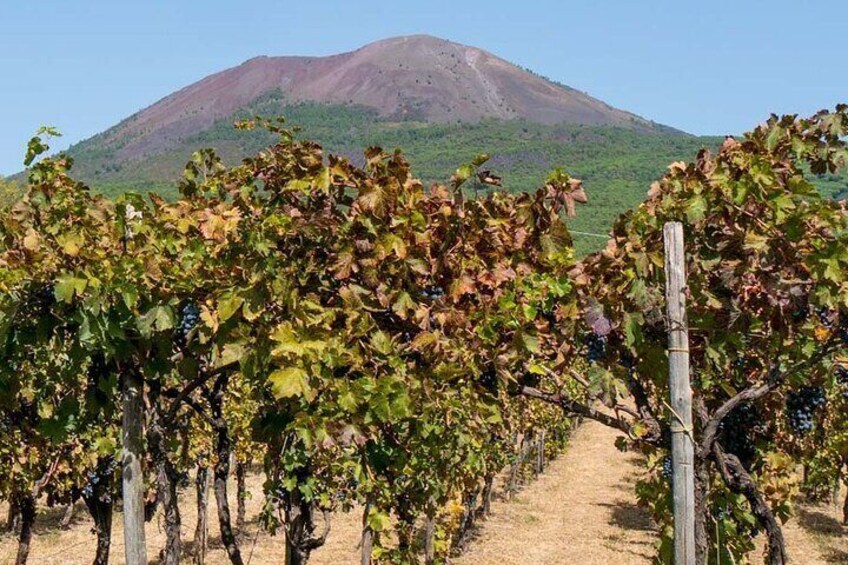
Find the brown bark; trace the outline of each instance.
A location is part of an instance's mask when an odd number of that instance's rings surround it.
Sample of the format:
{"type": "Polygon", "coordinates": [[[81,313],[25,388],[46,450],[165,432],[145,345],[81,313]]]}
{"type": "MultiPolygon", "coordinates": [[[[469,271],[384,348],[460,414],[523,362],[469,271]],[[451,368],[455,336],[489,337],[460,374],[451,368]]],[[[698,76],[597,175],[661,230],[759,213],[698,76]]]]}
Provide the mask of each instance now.
{"type": "Polygon", "coordinates": [[[204,565],[207,550],[208,540],[208,512],[209,482],[210,476],[208,466],[204,465],[198,464],[195,482],[197,494],[197,523],[194,538],[194,563],[197,565],[204,565]]]}
{"type": "Polygon", "coordinates": [[[239,537],[243,538],[245,534],[246,514],[246,465],[242,462],[237,460],[236,465],[237,501],[236,524],[236,529],[239,537]]]}
{"type": "Polygon", "coordinates": [[[215,437],[215,448],[217,459],[214,469],[214,491],[216,499],[222,543],[225,547],[229,558],[233,565],[244,565],[236,537],[233,531],[227,493],[227,483],[229,475],[229,465],[232,447],[227,423],[223,414],[223,398],[228,378],[228,375],[221,375],[216,381],[212,391],[207,395],[211,410],[211,421],[215,437]]]}
{"type": "Polygon", "coordinates": [[[18,549],[15,564],[18,565],[24,565],[27,561],[30,548],[33,527],[36,514],[36,503],[40,496],[42,490],[50,481],[58,466],[60,459],[56,458],[42,477],[35,483],[30,492],[20,498],[16,503],[20,515],[21,525],[21,529],[19,537],[18,549]]]}
{"type": "Polygon", "coordinates": [[[848,493],[846,493],[846,495],[843,506],[843,524],[847,526],[848,526],[848,493]]]}
{"type": "MultiPolygon", "coordinates": [[[[518,474],[523,463],[524,447],[523,442],[519,447],[517,456],[515,460],[511,465],[507,481],[506,492],[509,497],[517,488],[518,474]]],[[[512,443],[513,449],[518,441],[518,432],[515,432],[512,443]]]]}
{"type": "Polygon", "coordinates": [[[536,446],[534,466],[534,471],[537,476],[541,474],[544,470],[544,465],[545,461],[544,457],[544,448],[545,434],[544,429],[536,433],[536,446]]]}
{"type": "Polygon", "coordinates": [[[181,521],[179,510],[177,488],[178,474],[170,461],[166,461],[160,465],[157,474],[158,487],[161,493],[165,520],[166,543],[162,562],[166,565],[176,565],[180,562],[181,546],[181,537],[180,533],[181,521]]]}
{"type": "Polygon", "coordinates": [[[147,431],[151,454],[156,474],[157,498],[162,503],[164,512],[166,540],[161,560],[164,565],[176,565],[180,562],[181,548],[181,520],[178,503],[177,492],[179,473],[168,455],[166,442],[167,422],[164,417],[160,394],[160,382],[151,380],[150,387],[150,398],[153,405],[153,411],[149,427],[147,431]]]}
{"type": "Polygon", "coordinates": [[[785,565],[788,560],[781,528],[749,473],[735,455],[724,452],[719,443],[713,443],[713,452],[721,475],[725,483],[731,491],[744,496],[749,503],[753,513],[760,525],[766,532],[768,542],[767,561],[768,565],[785,565]]]}
{"type": "MultiPolygon", "coordinates": [[[[710,534],[707,529],[707,525],[710,511],[707,503],[708,491],[710,483],[710,469],[711,463],[709,455],[704,458],[696,449],[694,462],[695,468],[695,491],[694,495],[695,509],[695,541],[696,563],[707,563],[710,547],[710,534]]],[[[701,397],[696,394],[693,398],[693,414],[703,429],[709,421],[709,414],[701,397]]]]}
{"type": "Polygon", "coordinates": [[[477,509],[477,516],[487,517],[491,512],[491,502],[493,491],[493,484],[494,478],[491,474],[485,476],[481,496],[480,505],[477,509]]]}
{"type": "Polygon", "coordinates": [[[710,547],[710,536],[707,529],[708,515],[709,511],[707,501],[707,491],[710,481],[709,460],[700,460],[696,454],[695,465],[695,491],[694,495],[695,507],[695,541],[696,563],[705,563],[710,547]]]}
{"type": "MultiPolygon", "coordinates": [[[[522,386],[518,394],[559,406],[568,417],[579,416],[594,420],[609,427],[619,430],[631,437],[632,423],[617,415],[613,416],[600,411],[589,405],[577,401],[557,393],[551,393],[529,386],[522,386]]],[[[669,441],[669,428],[651,415],[646,413],[642,415],[639,421],[650,432],[640,437],[639,441],[646,444],[658,446],[666,446],[669,441]]]]}
{"type": "Polygon", "coordinates": [[[474,526],[476,515],[475,509],[477,499],[480,493],[480,487],[476,487],[463,496],[463,503],[464,509],[460,520],[460,524],[454,539],[453,547],[457,550],[461,551],[468,541],[471,532],[474,526]]]}
{"type": "Polygon", "coordinates": [[[305,565],[308,561],[312,551],[325,544],[330,528],[330,511],[323,511],[324,529],[321,536],[312,536],[315,530],[314,513],[314,508],[311,502],[305,500],[297,489],[291,492],[287,492],[283,498],[285,521],[286,543],[286,565],[305,565]]]}
{"type": "Polygon", "coordinates": [[[36,514],[35,499],[32,495],[28,494],[21,498],[18,502],[21,524],[15,565],[25,565],[27,561],[31,545],[32,531],[36,514]]]}
{"type": "Polygon", "coordinates": [[[112,517],[113,513],[112,486],[112,472],[100,474],[100,480],[93,490],[91,497],[82,497],[95,524],[94,530],[97,537],[97,543],[93,565],[108,565],[111,540],[112,517]]]}

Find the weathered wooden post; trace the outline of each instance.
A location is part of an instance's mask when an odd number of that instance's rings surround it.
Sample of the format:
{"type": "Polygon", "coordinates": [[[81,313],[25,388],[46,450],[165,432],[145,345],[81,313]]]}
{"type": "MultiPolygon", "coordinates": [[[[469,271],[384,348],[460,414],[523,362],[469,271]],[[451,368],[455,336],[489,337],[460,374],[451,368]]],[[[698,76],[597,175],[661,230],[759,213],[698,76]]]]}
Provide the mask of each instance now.
{"type": "Polygon", "coordinates": [[[665,262],[668,338],[670,405],[672,412],[672,466],[674,525],[674,548],[676,565],[695,565],[694,441],[692,423],[692,397],[689,368],[688,332],[686,312],[686,282],[684,241],[682,224],[678,222],[669,222],[664,225],[665,262]]]}
{"type": "Polygon", "coordinates": [[[122,480],[124,525],[125,559],[127,565],[147,565],[144,511],[144,484],[142,472],[144,409],[142,394],[144,386],[143,376],[134,368],[129,368],[124,374],[122,437],[122,480]]]}
{"type": "Polygon", "coordinates": [[[370,565],[372,562],[372,555],[373,549],[374,533],[368,522],[372,505],[371,501],[368,499],[363,513],[362,524],[362,531],[360,545],[361,550],[360,559],[360,565],[370,565]]]}

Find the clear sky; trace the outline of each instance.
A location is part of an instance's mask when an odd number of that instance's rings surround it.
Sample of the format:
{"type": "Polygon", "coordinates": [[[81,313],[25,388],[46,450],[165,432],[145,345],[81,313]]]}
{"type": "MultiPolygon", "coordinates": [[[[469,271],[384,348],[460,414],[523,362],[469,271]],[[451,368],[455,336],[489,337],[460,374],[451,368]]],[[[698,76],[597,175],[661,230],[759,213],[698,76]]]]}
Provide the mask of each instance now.
{"type": "Polygon", "coordinates": [[[484,1],[480,0],[302,1],[242,1],[0,0],[0,175],[20,171],[25,142],[40,125],[54,125],[66,134],[58,148],[95,134],[179,88],[257,55],[322,55],[351,50],[375,39],[423,32],[478,47],[644,117],[697,134],[741,133],[771,113],[810,113],[848,99],[848,0],[752,0],[484,1]]]}

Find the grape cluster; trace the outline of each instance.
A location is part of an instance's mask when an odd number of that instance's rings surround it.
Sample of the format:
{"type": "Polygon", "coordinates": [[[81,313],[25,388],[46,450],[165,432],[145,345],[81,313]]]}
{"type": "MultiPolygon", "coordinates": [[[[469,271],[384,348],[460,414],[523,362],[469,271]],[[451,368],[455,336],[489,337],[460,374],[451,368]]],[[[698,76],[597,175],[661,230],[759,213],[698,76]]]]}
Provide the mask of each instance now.
{"type": "Polygon", "coordinates": [[[826,399],[824,391],[821,387],[806,386],[794,391],[788,392],[786,403],[788,421],[791,429],[798,435],[805,435],[813,428],[815,411],[824,404],[826,399]]]}
{"type": "Polygon", "coordinates": [[[808,308],[803,306],[799,306],[796,310],[793,311],[792,316],[792,320],[795,322],[802,322],[806,320],[809,316],[809,312],[808,308]]]}
{"type": "Polygon", "coordinates": [[[636,359],[633,355],[629,350],[625,349],[619,356],[618,363],[630,373],[635,369],[636,363],[636,359]]]}
{"type": "Polygon", "coordinates": [[[664,478],[668,480],[672,478],[673,473],[672,460],[670,456],[665,456],[662,462],[661,473],[664,478]]]}
{"type": "Polygon", "coordinates": [[[179,324],[177,329],[178,335],[184,343],[187,339],[188,335],[200,322],[200,312],[196,304],[190,302],[184,305],[180,313],[181,314],[179,324]]]}
{"type": "Polygon", "coordinates": [[[753,433],[757,431],[758,425],[763,421],[756,406],[747,403],[739,405],[726,415],[719,426],[721,444],[727,452],[737,456],[744,465],[750,466],[756,456],[756,445],[753,439],[753,433]]]}
{"type": "Polygon", "coordinates": [[[830,310],[825,307],[821,307],[817,309],[817,316],[821,325],[828,329],[832,329],[834,325],[834,312],[830,310]]]}
{"type": "Polygon", "coordinates": [[[836,380],[838,384],[843,385],[848,385],[848,366],[844,365],[837,365],[835,369],[836,380]]]}
{"type": "Polygon", "coordinates": [[[444,296],[444,289],[439,286],[435,285],[425,287],[422,291],[422,293],[425,298],[429,300],[434,301],[438,300],[444,296]]]}
{"type": "Polygon", "coordinates": [[[495,370],[491,368],[484,371],[481,375],[479,381],[480,384],[484,389],[493,394],[497,394],[499,382],[495,370]]]}
{"type": "Polygon", "coordinates": [[[742,354],[738,355],[740,356],[735,357],[732,364],[734,369],[742,373],[745,373],[760,368],[759,359],[742,354]]]}
{"type": "Polygon", "coordinates": [[[586,359],[591,363],[605,359],[606,355],[606,346],[607,340],[606,336],[602,336],[591,332],[586,339],[587,352],[586,359]]]}
{"type": "Polygon", "coordinates": [[[118,466],[118,462],[116,458],[110,458],[105,462],[101,462],[97,469],[87,471],[86,476],[87,481],[80,491],[83,498],[90,499],[95,496],[95,488],[99,491],[97,494],[102,502],[109,504],[112,500],[108,484],[118,466]]]}

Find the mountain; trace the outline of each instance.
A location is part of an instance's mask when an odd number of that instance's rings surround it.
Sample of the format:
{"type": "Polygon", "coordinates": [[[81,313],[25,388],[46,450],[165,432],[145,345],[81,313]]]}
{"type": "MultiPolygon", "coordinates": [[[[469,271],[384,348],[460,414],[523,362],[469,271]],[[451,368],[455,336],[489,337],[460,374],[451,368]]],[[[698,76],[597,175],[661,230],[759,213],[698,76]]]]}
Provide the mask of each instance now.
{"type": "Polygon", "coordinates": [[[168,96],[105,132],[100,142],[119,146],[118,158],[132,159],[158,152],[180,139],[208,128],[216,121],[228,117],[269,92],[280,91],[291,105],[303,102],[356,106],[375,110],[379,117],[390,120],[410,120],[434,123],[475,122],[485,118],[506,120],[518,118],[541,124],[565,123],[591,125],[607,125],[646,130],[659,130],[659,126],[635,115],[612,107],[583,93],[533,74],[483,50],[424,35],[383,39],[351,52],[325,57],[256,57],[240,65],[209,76],[168,96]]]}
{"type": "Polygon", "coordinates": [[[549,170],[560,165],[587,181],[593,201],[576,223],[603,232],[617,213],[641,200],[651,180],[661,175],[669,161],[692,158],[702,145],[716,145],[715,140],[698,138],[613,107],[586,94],[523,69],[481,49],[422,35],[381,40],[351,52],[324,57],[259,57],[207,77],[168,96],[101,133],[68,149],[75,160],[76,176],[109,195],[128,190],[154,190],[173,196],[175,183],[192,151],[202,147],[214,147],[230,164],[274,141],[267,133],[234,131],[233,120],[255,116],[285,116],[288,123],[302,127],[302,136],[319,141],[328,151],[361,161],[362,150],[369,145],[404,148],[417,174],[426,181],[447,179],[456,167],[482,151],[494,155],[489,165],[505,178],[507,188],[528,190],[538,187],[549,170]]]}

